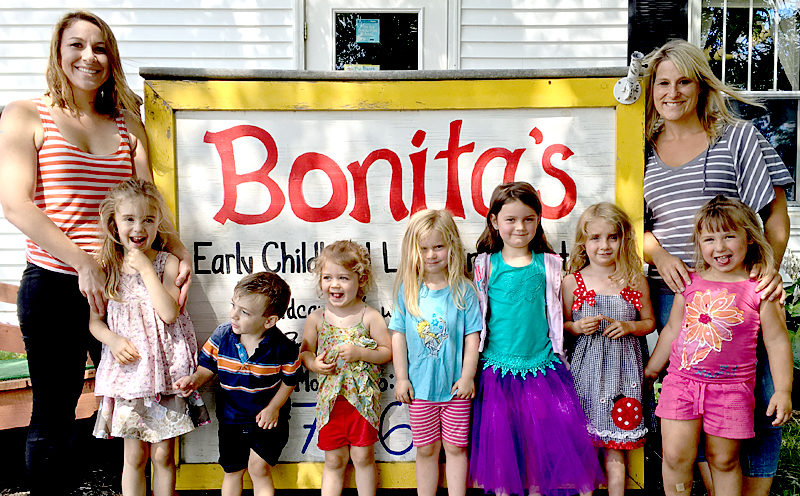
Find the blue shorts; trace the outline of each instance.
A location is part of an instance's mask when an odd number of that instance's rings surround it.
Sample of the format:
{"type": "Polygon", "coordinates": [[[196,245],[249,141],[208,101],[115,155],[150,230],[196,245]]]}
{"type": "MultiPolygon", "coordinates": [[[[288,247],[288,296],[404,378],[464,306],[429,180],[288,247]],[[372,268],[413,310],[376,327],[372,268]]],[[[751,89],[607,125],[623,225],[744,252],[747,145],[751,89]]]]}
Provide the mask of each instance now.
{"type": "Polygon", "coordinates": [[[771,424],[775,417],[774,415],[767,417],[765,413],[772,395],[774,394],[774,386],[766,352],[760,342],[758,350],[758,361],[755,394],[755,438],[743,441],[740,452],[740,459],[743,475],[747,477],[760,478],[770,478],[775,476],[777,470],[782,436],[782,427],[776,427],[771,424]]]}

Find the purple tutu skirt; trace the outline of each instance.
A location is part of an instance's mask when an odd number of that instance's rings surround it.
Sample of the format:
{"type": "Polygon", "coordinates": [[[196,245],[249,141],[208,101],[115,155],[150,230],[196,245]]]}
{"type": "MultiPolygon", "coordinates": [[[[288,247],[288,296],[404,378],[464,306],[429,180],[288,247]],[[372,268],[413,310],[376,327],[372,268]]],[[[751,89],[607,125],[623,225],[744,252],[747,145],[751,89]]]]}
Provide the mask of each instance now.
{"type": "Polygon", "coordinates": [[[563,496],[592,491],[606,481],[596,451],[587,430],[587,421],[574,389],[570,373],[561,362],[556,362],[554,368],[535,374],[528,373],[523,377],[510,374],[504,376],[491,368],[481,369],[477,394],[474,401],[469,474],[471,480],[490,492],[522,495],[527,493],[555,496],[563,496]]]}

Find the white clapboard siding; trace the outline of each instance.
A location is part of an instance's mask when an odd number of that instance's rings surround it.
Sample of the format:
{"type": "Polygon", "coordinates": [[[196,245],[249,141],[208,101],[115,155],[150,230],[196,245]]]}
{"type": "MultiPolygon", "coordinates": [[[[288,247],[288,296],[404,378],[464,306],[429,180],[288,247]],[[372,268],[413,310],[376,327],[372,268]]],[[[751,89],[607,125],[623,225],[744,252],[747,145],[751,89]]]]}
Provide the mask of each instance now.
{"type": "Polygon", "coordinates": [[[625,66],[627,62],[628,1],[618,0],[461,0],[458,55],[460,69],[533,69],[625,66]]]}
{"type": "MultiPolygon", "coordinates": [[[[25,246],[24,240],[24,236],[11,225],[5,218],[0,215],[0,282],[9,284],[18,285],[21,277],[25,262],[24,250],[25,246]]],[[[0,302],[0,323],[6,323],[17,324],[16,305],[4,303],[0,302]]]]}
{"type": "Polygon", "coordinates": [[[138,76],[139,68],[144,66],[249,69],[295,69],[303,67],[297,56],[302,44],[301,31],[297,26],[299,0],[186,0],[179,2],[168,2],[161,0],[36,0],[4,0],[0,5],[0,105],[19,99],[31,98],[42,93],[46,86],[44,75],[53,25],[67,11],[81,9],[92,11],[109,23],[118,40],[125,73],[132,88],[141,95],[144,81],[138,76]]]}
{"type": "MultiPolygon", "coordinates": [[[[302,67],[302,61],[297,61],[299,31],[297,24],[299,0],[184,0],[177,2],[158,0],[3,0],[0,4],[0,107],[14,100],[31,98],[42,94],[46,88],[45,73],[53,26],[65,12],[80,9],[90,10],[102,18],[111,26],[118,41],[124,70],[131,88],[141,95],[143,90],[143,82],[138,73],[140,67],[147,66],[241,69],[296,69],[302,67]]],[[[0,282],[18,284],[25,264],[24,237],[0,213],[0,282]]],[[[14,305],[0,303],[0,322],[16,322],[16,309],[14,305]]]]}

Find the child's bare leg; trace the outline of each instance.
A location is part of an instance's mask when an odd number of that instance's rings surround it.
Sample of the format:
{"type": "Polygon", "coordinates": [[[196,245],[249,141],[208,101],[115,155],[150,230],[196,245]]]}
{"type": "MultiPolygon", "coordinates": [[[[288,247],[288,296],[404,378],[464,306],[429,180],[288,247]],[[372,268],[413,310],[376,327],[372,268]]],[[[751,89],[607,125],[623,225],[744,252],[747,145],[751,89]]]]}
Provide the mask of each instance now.
{"type": "Polygon", "coordinates": [[[253,484],[253,496],[274,496],[275,492],[270,465],[255,452],[251,450],[248,462],[248,471],[253,484]]]}
{"type": "Polygon", "coordinates": [[[467,451],[466,447],[462,447],[456,446],[445,441],[442,441],[442,445],[445,451],[446,458],[445,471],[449,496],[464,496],[466,492],[468,465],[467,451]]]}
{"type": "Polygon", "coordinates": [[[706,490],[708,496],[714,496],[714,489],[712,477],[709,465],[707,461],[705,462],[698,462],[697,465],[706,490]]]}
{"type": "Polygon", "coordinates": [[[175,439],[173,438],[156,443],[151,444],[150,449],[150,457],[153,464],[153,496],[173,496],[175,488],[175,474],[174,445],[175,439]]]}
{"type": "Polygon", "coordinates": [[[621,496],[625,493],[626,471],[626,452],[621,450],[608,448],[604,450],[604,461],[608,483],[608,492],[609,496],[621,496]]]}
{"type": "Polygon", "coordinates": [[[687,420],[679,420],[661,419],[663,457],[662,470],[664,490],[667,496],[687,496],[691,493],[692,485],[692,469],[697,453],[697,448],[700,437],[701,427],[701,419],[687,420]]]}
{"type": "Polygon", "coordinates": [[[150,444],[136,439],[124,439],[124,458],[121,483],[123,496],[144,496],[146,492],[145,468],[150,456],[150,444]]]}
{"type": "Polygon", "coordinates": [[[321,496],[338,496],[342,493],[344,473],[349,459],[349,451],[347,445],[333,450],[329,450],[325,451],[325,459],[322,476],[321,491],[321,496]]]}
{"type": "Polygon", "coordinates": [[[221,496],[241,496],[243,488],[243,480],[245,469],[234,472],[225,472],[223,478],[221,489],[221,496]]]}
{"type": "Polygon", "coordinates": [[[439,456],[441,445],[441,439],[430,444],[423,446],[417,448],[416,469],[416,473],[418,496],[435,496],[438,485],[439,473],[439,456]]]}
{"type": "Polygon", "coordinates": [[[706,435],[706,455],[709,465],[716,494],[737,496],[742,494],[742,474],[739,459],[739,449],[741,444],[740,440],[728,439],[710,435],[706,435]]]}
{"type": "Polygon", "coordinates": [[[374,454],[374,445],[361,447],[355,446],[350,446],[350,456],[354,466],[357,491],[359,496],[375,496],[377,484],[376,479],[377,475],[374,454]]]}
{"type": "Polygon", "coordinates": [[[751,477],[743,476],[742,494],[745,496],[769,496],[770,490],[773,480],[771,477],[751,477]]]}

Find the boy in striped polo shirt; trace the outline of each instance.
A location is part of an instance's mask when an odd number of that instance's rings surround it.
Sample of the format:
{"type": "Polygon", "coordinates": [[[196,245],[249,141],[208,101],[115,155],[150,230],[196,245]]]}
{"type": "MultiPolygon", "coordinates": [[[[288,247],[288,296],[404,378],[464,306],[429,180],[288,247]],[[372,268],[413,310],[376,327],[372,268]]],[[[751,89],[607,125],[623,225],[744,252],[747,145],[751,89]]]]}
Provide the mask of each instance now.
{"type": "Polygon", "coordinates": [[[245,276],[235,287],[230,314],[230,322],[219,326],[204,345],[198,360],[199,365],[195,373],[176,382],[175,387],[187,395],[218,375],[220,387],[216,395],[216,410],[219,423],[219,462],[225,472],[222,484],[222,495],[242,494],[244,470],[249,470],[255,496],[274,495],[274,488],[271,472],[288,440],[290,403],[288,399],[298,381],[300,365],[298,345],[285,336],[275,325],[288,309],[290,289],[286,282],[274,273],[262,272],[245,276]]]}

